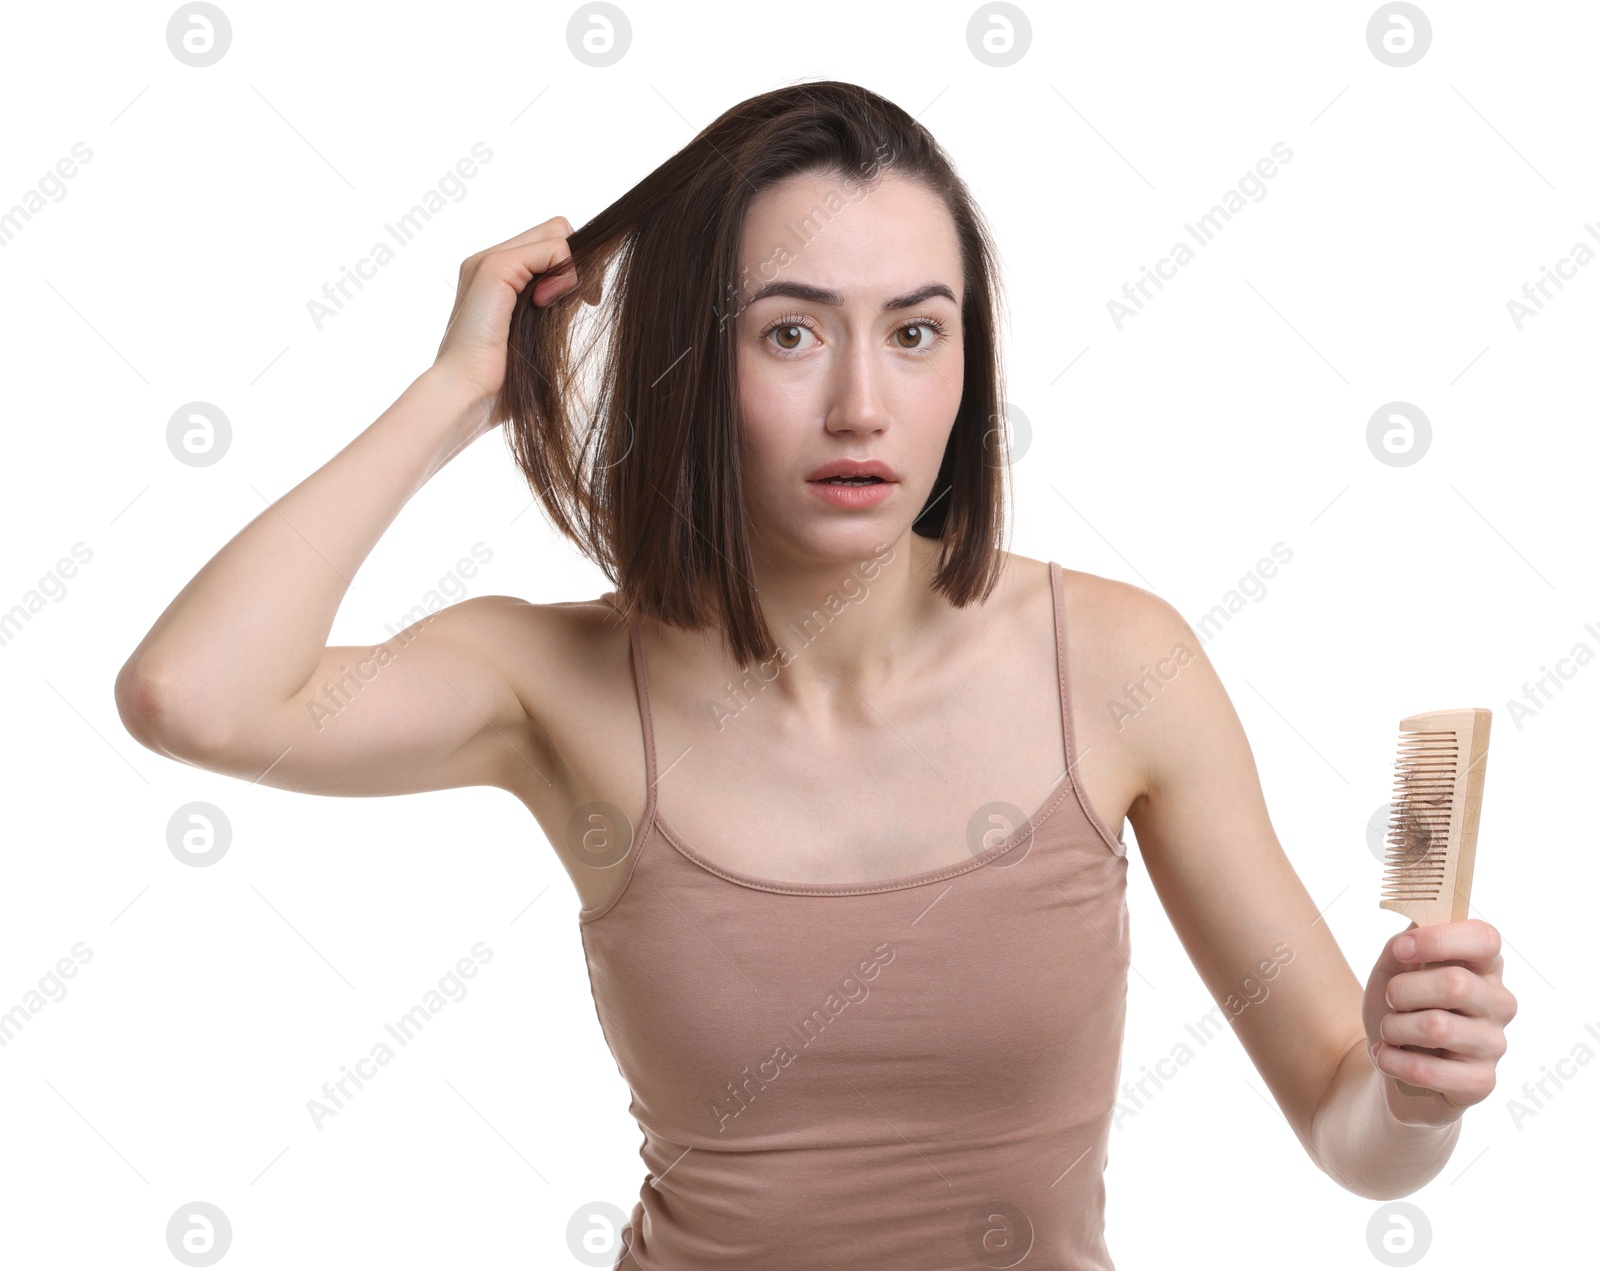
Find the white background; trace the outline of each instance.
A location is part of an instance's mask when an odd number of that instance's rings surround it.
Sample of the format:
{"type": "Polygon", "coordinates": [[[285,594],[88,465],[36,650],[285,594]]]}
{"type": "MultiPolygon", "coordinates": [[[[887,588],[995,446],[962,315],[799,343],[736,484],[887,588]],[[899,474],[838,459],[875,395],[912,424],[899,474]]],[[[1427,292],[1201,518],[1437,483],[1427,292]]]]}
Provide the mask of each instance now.
{"type": "MultiPolygon", "coordinates": [[[[1455,1157],[1412,1201],[1433,1227],[1427,1265],[1493,1269],[1592,1238],[1593,1122],[1600,1076],[1591,1062],[1519,1127],[1508,1101],[1583,1043],[1600,1053],[1588,898],[1597,885],[1587,790],[1600,669],[1588,660],[1538,713],[1514,721],[1509,702],[1579,644],[1600,650],[1593,538],[1595,337],[1600,263],[1587,264],[1519,331],[1506,303],[1600,224],[1592,5],[1427,4],[1434,42],[1414,66],[1386,67],[1366,46],[1371,3],[1029,7],[1032,47],[1010,68],[985,66],[967,48],[970,6],[628,4],[633,45],[613,67],[584,66],[567,49],[567,7],[471,4],[445,9],[228,3],[233,45],[216,65],[192,69],[169,53],[161,5],[13,6],[0,52],[0,215],[82,141],[94,156],[0,251],[7,458],[0,610],[19,602],[80,541],[93,559],[1,649],[6,785],[0,1011],[10,1010],[80,940],[93,959],[0,1050],[0,1165],[8,1258],[16,1267],[176,1267],[163,1232],[178,1207],[205,1199],[232,1221],[230,1268],[568,1266],[567,1219],[596,1199],[630,1210],[643,1174],[628,1098],[589,999],[571,884],[523,806],[487,787],[368,801],[303,796],[210,774],[145,751],[121,727],[111,692],[116,670],[171,598],[230,536],[349,441],[433,360],[461,258],[559,213],[581,226],[739,99],[806,77],[859,81],[914,113],[947,148],[993,224],[1009,290],[1007,397],[1034,430],[1017,467],[1013,550],[1153,589],[1195,622],[1281,541],[1294,557],[1207,647],[1247,727],[1277,832],[1362,983],[1398,916],[1383,910],[1366,824],[1386,801],[1399,717],[1470,704],[1495,710],[1473,908],[1505,937],[1505,981],[1522,1003],[1493,1096],[1468,1112],[1455,1157]],[[320,1130],[305,1106],[480,940],[494,951],[469,990],[320,1130]],[[454,202],[319,331],[306,305],[481,140],[494,154],[454,202]],[[1294,152],[1266,188],[1121,331],[1106,305],[1281,141],[1294,152]],[[193,469],[167,451],[167,418],[194,400],[216,403],[234,428],[224,461],[193,469]],[[216,866],[188,868],[165,845],[168,817],[196,799],[224,809],[234,841],[216,866]],[[1420,407],[1434,431],[1422,461],[1390,467],[1367,449],[1368,417],[1397,399],[1420,407]]],[[[1231,1033],[1212,1042],[1112,1137],[1107,1237],[1118,1266],[1366,1267],[1374,1202],[1347,1193],[1311,1164],[1231,1033]]],[[[610,583],[546,526],[498,438],[479,441],[416,496],[355,577],[329,643],[375,643],[479,542],[494,554],[468,588],[541,602],[595,597],[610,583]]],[[[1212,1006],[1133,850],[1129,878],[1134,952],[1123,1076],[1154,1066],[1212,1006]]]]}

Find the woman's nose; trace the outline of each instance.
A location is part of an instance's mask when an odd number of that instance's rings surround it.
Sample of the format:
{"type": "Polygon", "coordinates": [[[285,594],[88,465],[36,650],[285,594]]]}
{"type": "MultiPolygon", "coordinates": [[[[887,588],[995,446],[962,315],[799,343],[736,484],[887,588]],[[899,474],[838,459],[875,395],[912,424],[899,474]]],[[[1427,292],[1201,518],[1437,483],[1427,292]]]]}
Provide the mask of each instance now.
{"type": "Polygon", "coordinates": [[[883,369],[877,365],[869,351],[849,353],[837,369],[833,384],[833,399],[828,414],[829,427],[836,430],[861,431],[879,431],[888,425],[888,414],[881,381],[883,369]]]}

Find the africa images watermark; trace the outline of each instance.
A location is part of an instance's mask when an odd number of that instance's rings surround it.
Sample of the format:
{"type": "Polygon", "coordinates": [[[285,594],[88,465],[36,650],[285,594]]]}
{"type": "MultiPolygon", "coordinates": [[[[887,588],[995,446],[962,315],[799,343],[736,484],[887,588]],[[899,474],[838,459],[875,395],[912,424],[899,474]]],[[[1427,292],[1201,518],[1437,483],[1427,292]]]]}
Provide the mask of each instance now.
{"type": "MultiPolygon", "coordinates": [[[[1520,1131],[1524,1126],[1524,1122],[1544,1110],[1555,1096],[1550,1087],[1558,1092],[1596,1058],[1597,1050],[1581,1038],[1570,1047],[1570,1053],[1557,1059],[1553,1066],[1541,1064],[1542,1077],[1536,1081],[1524,1082],[1520,1099],[1513,1095],[1506,1104],[1513,1126],[1520,1131]]],[[[1600,1029],[1595,1021],[1585,1021],[1583,1028],[1596,1045],[1600,1045],[1600,1029]]]]}
{"type": "MultiPolygon", "coordinates": [[[[383,227],[396,247],[381,239],[374,243],[368,254],[358,259],[353,269],[341,264],[337,282],[324,283],[320,299],[313,297],[306,302],[306,307],[316,329],[320,331],[326,319],[338,315],[352,298],[350,286],[358,292],[376,276],[378,269],[396,259],[398,247],[407,246],[428,223],[451,202],[460,203],[470,192],[466,182],[478,174],[479,168],[469,157],[463,157],[448,171],[405,213],[383,227]]],[[[495,156],[491,148],[481,141],[473,145],[469,153],[477,158],[479,164],[486,164],[495,156]]]]}
{"type": "Polygon", "coordinates": [[[1268,594],[1267,581],[1274,577],[1281,566],[1293,559],[1293,550],[1280,541],[1272,545],[1269,556],[1260,558],[1252,569],[1193,625],[1202,647],[1237,614],[1249,606],[1245,602],[1258,603],[1268,594]]]}
{"type": "Polygon", "coordinates": [[[0,248],[7,247],[36,216],[50,203],[59,203],[66,198],[71,188],[65,183],[79,174],[79,164],[86,165],[94,156],[94,151],[80,140],[72,145],[69,156],[64,156],[38,179],[36,186],[25,191],[21,198],[9,208],[0,213],[0,248]]]}
{"type": "Polygon", "coordinates": [[[1106,706],[1119,732],[1130,719],[1136,717],[1156,701],[1161,690],[1177,675],[1179,670],[1190,663],[1196,655],[1186,642],[1179,641],[1165,658],[1158,659],[1153,669],[1149,664],[1143,664],[1141,679],[1123,684],[1124,697],[1121,701],[1109,700],[1106,706]]]}
{"type": "Polygon", "coordinates": [[[6,610],[0,610],[0,647],[8,646],[48,603],[58,603],[68,595],[67,580],[74,578],[80,567],[94,558],[94,551],[81,540],[72,545],[69,555],[64,555],[27,590],[19,601],[6,610]]]}
{"type": "Polygon", "coordinates": [[[80,940],[69,950],[71,957],[63,956],[37,981],[37,988],[30,988],[22,995],[18,1003],[0,1016],[0,1048],[12,1044],[23,1028],[49,1004],[63,1000],[68,994],[68,985],[64,982],[76,976],[81,967],[93,958],[95,952],[80,940]]]}
{"type": "MultiPolygon", "coordinates": [[[[1260,558],[1252,569],[1191,627],[1201,648],[1250,603],[1258,603],[1268,595],[1267,581],[1276,575],[1280,566],[1293,559],[1293,550],[1280,541],[1272,546],[1271,555],[1260,558]]],[[[1121,700],[1108,700],[1107,707],[1118,731],[1157,700],[1161,690],[1174,679],[1180,670],[1194,660],[1197,652],[1181,640],[1167,655],[1152,665],[1141,665],[1142,677],[1122,685],[1124,695],[1121,700]]]]}
{"type": "Polygon", "coordinates": [[[731,682],[725,685],[723,701],[709,700],[706,705],[717,731],[723,731],[729,720],[737,718],[766,686],[776,680],[781,670],[785,669],[852,604],[864,602],[871,593],[865,584],[875,579],[882,568],[894,559],[894,550],[888,544],[878,544],[871,558],[861,562],[831,591],[821,600],[820,605],[798,623],[792,620],[784,624],[784,632],[795,637],[792,651],[780,634],[773,657],[746,669],[737,685],[731,682]]]}
{"type": "Polygon", "coordinates": [[[778,1042],[767,1059],[757,1062],[755,1072],[747,1065],[741,1069],[741,1076],[725,1083],[726,1104],[712,1098],[708,1108],[720,1132],[725,1130],[730,1119],[739,1116],[761,1092],[767,1089],[831,1023],[837,1021],[850,1005],[864,1002],[871,991],[865,982],[875,979],[897,956],[891,945],[885,942],[874,946],[872,958],[859,962],[859,976],[854,971],[841,979],[837,992],[830,991],[819,1008],[814,1009],[787,1028],[799,1047],[791,1047],[787,1040],[778,1042]]]}
{"type": "MultiPolygon", "coordinates": [[[[1553,701],[1555,694],[1552,689],[1561,690],[1576,676],[1579,670],[1595,659],[1595,653],[1585,641],[1580,639],[1575,642],[1567,655],[1556,659],[1553,672],[1547,664],[1541,664],[1542,677],[1531,682],[1525,681],[1522,686],[1523,700],[1507,699],[1506,706],[1507,713],[1519,731],[1523,728],[1525,720],[1536,716],[1553,701]]],[[[1594,623],[1586,623],[1583,630],[1600,642],[1600,631],[1594,623]]]]}
{"type": "MultiPolygon", "coordinates": [[[[1193,223],[1186,223],[1183,228],[1199,247],[1208,246],[1234,217],[1246,207],[1246,201],[1260,203],[1268,193],[1267,181],[1278,174],[1279,168],[1270,157],[1263,157],[1215,204],[1193,223]]],[[[1137,316],[1154,297],[1146,285],[1153,285],[1158,291],[1177,276],[1177,270],[1195,259],[1197,252],[1180,238],[1173,245],[1168,254],[1157,260],[1154,271],[1141,264],[1138,283],[1124,282],[1121,301],[1114,297],[1106,302],[1108,312],[1118,332],[1122,329],[1125,319],[1137,316]]],[[[1282,141],[1271,146],[1270,153],[1282,164],[1287,164],[1295,153],[1282,141]]]]}
{"type": "MultiPolygon", "coordinates": [[[[479,940],[470,950],[472,956],[459,958],[453,969],[438,979],[437,988],[428,990],[420,1001],[394,1023],[385,1022],[384,1030],[403,1048],[450,1002],[460,1002],[469,994],[465,981],[475,977],[481,967],[493,958],[495,952],[479,940]]],[[[381,1038],[371,1048],[370,1054],[356,1060],[353,1067],[341,1066],[342,1077],[322,1085],[322,1100],[310,1098],[306,1105],[314,1126],[320,1131],[323,1121],[336,1115],[353,1099],[352,1083],[357,1092],[394,1059],[397,1051],[381,1038]]]]}
{"type": "Polygon", "coordinates": [[[773,280],[781,270],[794,262],[802,250],[852,204],[859,202],[868,192],[869,184],[893,158],[894,151],[888,142],[878,142],[872,159],[860,163],[860,178],[853,177],[847,191],[833,185],[797,224],[786,227],[794,243],[780,241],[774,244],[753,271],[747,267],[742,270],[740,280],[728,282],[728,308],[716,310],[719,332],[746,307],[750,295],[761,286],[773,280]],[[750,277],[752,271],[758,276],[752,284],[750,277]]]}
{"type": "Polygon", "coordinates": [[[341,678],[323,683],[321,696],[308,698],[305,705],[314,728],[320,732],[328,720],[337,717],[384,668],[392,664],[420,633],[421,628],[454,599],[464,598],[468,590],[462,579],[474,578],[480,566],[493,558],[493,550],[480,541],[471,546],[471,557],[462,557],[416,605],[395,623],[385,625],[395,639],[372,648],[369,654],[357,659],[354,667],[341,663],[341,678]]]}
{"type": "MultiPolygon", "coordinates": [[[[1185,1030],[1202,1048],[1222,1032],[1221,1021],[1217,1019],[1218,1010],[1225,1011],[1230,1023],[1251,1005],[1263,1003],[1271,993],[1268,981],[1275,980],[1294,959],[1296,951],[1286,942],[1280,942],[1272,947],[1272,957],[1258,962],[1259,976],[1246,976],[1239,982],[1242,993],[1231,993],[1196,1022],[1184,1024],[1185,1030]]],[[[1136,1081],[1123,1081],[1120,1096],[1115,1102],[1114,1128],[1120,1128],[1124,1120],[1145,1109],[1159,1091],[1196,1057],[1197,1051],[1180,1039],[1170,1049],[1170,1053],[1157,1060],[1152,1071],[1150,1066],[1141,1065],[1142,1076],[1136,1081]]]]}
{"type": "MultiPolygon", "coordinates": [[[[1507,311],[1517,331],[1522,331],[1526,319],[1538,316],[1553,297],[1549,289],[1552,285],[1558,291],[1565,287],[1564,280],[1574,280],[1578,269],[1595,258],[1596,250],[1580,239],[1574,243],[1569,255],[1558,258],[1554,270],[1542,264],[1537,282],[1524,282],[1522,289],[1522,299],[1512,298],[1506,301],[1507,311]]],[[[1600,227],[1593,223],[1585,223],[1583,228],[1595,241],[1600,241],[1600,227]]]]}

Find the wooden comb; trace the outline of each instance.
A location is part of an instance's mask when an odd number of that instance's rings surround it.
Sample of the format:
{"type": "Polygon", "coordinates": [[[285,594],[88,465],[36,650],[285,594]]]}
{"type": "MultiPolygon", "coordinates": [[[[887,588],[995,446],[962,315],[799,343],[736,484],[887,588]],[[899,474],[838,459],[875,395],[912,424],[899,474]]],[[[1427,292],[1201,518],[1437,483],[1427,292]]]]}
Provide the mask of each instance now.
{"type": "MultiPolygon", "coordinates": [[[[1467,919],[1492,713],[1484,707],[1424,712],[1401,720],[1380,907],[1405,915],[1419,926],[1461,921],[1467,919]]],[[[1401,1090],[1408,1095],[1426,1095],[1434,1092],[1395,1078],[1401,1090]]],[[[1437,1055],[1440,1051],[1416,1046],[1403,1047],[1437,1055]]]]}

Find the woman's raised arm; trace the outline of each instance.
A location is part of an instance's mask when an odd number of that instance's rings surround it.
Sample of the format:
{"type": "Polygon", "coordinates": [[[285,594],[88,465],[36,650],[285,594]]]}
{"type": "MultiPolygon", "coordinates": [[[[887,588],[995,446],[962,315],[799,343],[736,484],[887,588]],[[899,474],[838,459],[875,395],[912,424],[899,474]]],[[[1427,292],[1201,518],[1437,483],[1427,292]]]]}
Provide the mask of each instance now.
{"type": "MultiPolygon", "coordinates": [[[[481,597],[449,607],[372,647],[326,647],[334,616],[358,568],[410,498],[456,454],[503,419],[500,405],[511,311],[523,286],[568,257],[569,222],[558,217],[463,262],[454,310],[436,360],[387,410],[336,455],[249,523],[213,556],[169,604],[120,670],[114,689],[120,714],[131,734],[148,747],[202,767],[283,787],[322,793],[385,794],[469,784],[497,784],[528,759],[531,715],[498,651],[521,644],[523,664],[538,661],[539,608],[507,597],[481,597]]],[[[535,301],[543,305],[575,284],[570,274],[536,283],[535,301]]]]}

